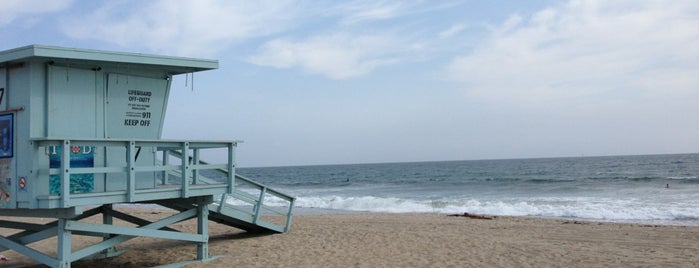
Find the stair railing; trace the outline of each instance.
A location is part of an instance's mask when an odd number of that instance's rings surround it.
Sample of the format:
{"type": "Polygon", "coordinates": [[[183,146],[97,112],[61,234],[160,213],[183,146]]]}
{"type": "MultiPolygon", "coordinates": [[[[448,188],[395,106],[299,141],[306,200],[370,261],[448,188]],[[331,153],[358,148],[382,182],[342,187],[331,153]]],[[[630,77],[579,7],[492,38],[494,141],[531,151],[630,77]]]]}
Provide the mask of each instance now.
{"type": "MultiPolygon", "coordinates": [[[[216,210],[220,213],[225,213],[226,210],[233,210],[239,218],[246,219],[248,222],[284,232],[290,229],[295,197],[281,192],[248,178],[229,172],[232,169],[219,168],[211,169],[219,172],[230,181],[229,191],[222,195],[219,200],[216,210]],[[274,206],[268,205],[269,202],[275,202],[274,206]]],[[[187,176],[187,180],[191,180],[201,184],[215,184],[220,183],[215,180],[193,172],[187,176]]],[[[170,155],[181,160],[183,156],[181,151],[171,150],[164,150],[162,154],[164,166],[167,162],[170,155]]],[[[162,183],[167,183],[168,178],[173,175],[181,178],[181,171],[173,170],[163,173],[162,183]]],[[[197,166],[210,164],[198,158],[198,154],[193,154],[190,165],[197,166]]]]}

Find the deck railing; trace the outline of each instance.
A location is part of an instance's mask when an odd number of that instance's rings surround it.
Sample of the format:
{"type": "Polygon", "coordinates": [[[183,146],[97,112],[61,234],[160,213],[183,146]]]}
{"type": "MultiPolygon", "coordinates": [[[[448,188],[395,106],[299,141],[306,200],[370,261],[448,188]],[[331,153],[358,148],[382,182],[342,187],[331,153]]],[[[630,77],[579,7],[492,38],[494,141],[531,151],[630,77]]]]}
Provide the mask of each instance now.
{"type": "MultiPolygon", "coordinates": [[[[56,205],[62,208],[80,205],[95,205],[109,203],[145,201],[149,199],[185,197],[203,195],[199,192],[193,192],[193,187],[198,183],[185,180],[181,180],[178,185],[169,184],[176,187],[180,191],[175,197],[171,192],[159,196],[157,191],[172,192],[172,187],[165,189],[136,189],[137,172],[165,172],[177,170],[189,178],[193,171],[222,168],[234,171],[234,150],[237,142],[179,141],[126,140],[74,139],[41,139],[32,141],[36,152],[48,151],[51,146],[56,146],[59,150],[60,168],[38,169],[39,164],[35,163],[36,169],[40,178],[53,175],[60,175],[60,189],[57,196],[50,194],[45,198],[51,200],[56,199],[60,202],[56,205]],[[121,189],[107,189],[86,193],[71,193],[70,186],[70,177],[75,174],[125,174],[125,187],[121,189]],[[101,148],[124,148],[123,162],[117,159],[105,159],[103,163],[95,163],[96,167],[79,167],[71,166],[71,149],[85,146],[94,147],[95,151],[102,152],[101,148]],[[160,165],[155,163],[137,164],[137,157],[143,148],[155,148],[160,151],[165,150],[179,150],[184,157],[179,163],[166,164],[160,165]],[[192,164],[188,159],[188,154],[198,155],[201,149],[226,148],[230,156],[226,164],[198,165],[192,164]],[[109,197],[122,196],[118,198],[97,199],[93,197],[109,197]],[[83,200],[83,197],[88,197],[94,201],[83,200]]],[[[219,186],[233,186],[232,175],[226,182],[221,182],[219,186]]]]}
{"type": "Polygon", "coordinates": [[[209,195],[220,196],[220,201],[215,209],[222,213],[226,210],[234,211],[236,216],[254,224],[264,225],[270,222],[260,220],[264,215],[282,215],[283,220],[275,224],[288,231],[295,198],[254,181],[235,174],[235,155],[236,141],[183,141],[137,140],[69,139],[34,139],[32,143],[37,154],[44,152],[53,145],[59,148],[60,167],[39,168],[39,157],[34,165],[40,180],[47,180],[52,175],[58,175],[60,179],[60,189],[58,193],[42,195],[39,199],[39,208],[66,208],[76,206],[144,202],[148,201],[209,195]],[[105,176],[105,188],[85,193],[71,193],[70,179],[73,174],[122,174],[124,180],[123,187],[118,189],[107,189],[105,176]],[[95,162],[95,167],[83,167],[71,166],[71,149],[90,146],[98,153],[105,152],[99,163],[95,162]],[[219,164],[210,164],[200,159],[202,150],[210,149],[226,150],[227,162],[219,164]],[[137,173],[152,172],[153,187],[137,187],[137,173]],[[161,153],[159,160],[153,155],[148,162],[136,161],[144,148],[153,149],[161,153]],[[119,148],[119,154],[107,154],[107,148],[119,148]],[[284,206],[267,206],[271,199],[284,206]],[[215,178],[204,176],[207,171],[216,174],[215,178]],[[123,161],[117,159],[106,159],[114,156],[123,157],[123,161]]]}

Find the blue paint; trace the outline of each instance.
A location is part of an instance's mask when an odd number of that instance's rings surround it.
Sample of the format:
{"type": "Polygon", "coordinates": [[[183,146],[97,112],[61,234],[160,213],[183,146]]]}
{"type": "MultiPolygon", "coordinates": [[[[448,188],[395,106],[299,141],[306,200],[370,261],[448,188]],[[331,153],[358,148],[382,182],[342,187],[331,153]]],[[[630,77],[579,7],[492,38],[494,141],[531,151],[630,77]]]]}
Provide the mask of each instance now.
{"type": "MultiPolygon", "coordinates": [[[[77,146],[71,148],[71,154],[70,167],[75,168],[94,167],[94,148],[87,146],[77,146]]],[[[71,174],[70,179],[70,193],[86,193],[94,191],[94,174],[71,174]]],[[[60,156],[61,154],[61,147],[49,147],[50,168],[60,168],[61,164],[60,156]]],[[[60,194],[61,182],[60,175],[50,175],[50,195],[56,195],[60,194]]]]}

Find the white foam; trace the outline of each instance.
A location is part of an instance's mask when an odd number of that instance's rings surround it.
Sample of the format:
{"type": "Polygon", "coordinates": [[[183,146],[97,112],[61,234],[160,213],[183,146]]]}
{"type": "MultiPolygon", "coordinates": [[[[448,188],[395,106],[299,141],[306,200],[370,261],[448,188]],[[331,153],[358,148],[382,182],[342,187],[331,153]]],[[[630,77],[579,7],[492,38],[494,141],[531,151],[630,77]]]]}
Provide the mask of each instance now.
{"type": "Polygon", "coordinates": [[[392,197],[386,198],[371,196],[348,197],[332,196],[317,196],[313,197],[301,197],[296,201],[297,207],[374,212],[403,213],[409,212],[424,213],[460,213],[464,212],[506,216],[529,216],[588,219],[593,220],[642,222],[651,221],[696,220],[699,226],[699,206],[695,206],[685,203],[676,203],[672,204],[641,202],[635,199],[585,198],[581,197],[567,198],[542,198],[499,200],[456,199],[448,200],[417,200],[392,197]]]}

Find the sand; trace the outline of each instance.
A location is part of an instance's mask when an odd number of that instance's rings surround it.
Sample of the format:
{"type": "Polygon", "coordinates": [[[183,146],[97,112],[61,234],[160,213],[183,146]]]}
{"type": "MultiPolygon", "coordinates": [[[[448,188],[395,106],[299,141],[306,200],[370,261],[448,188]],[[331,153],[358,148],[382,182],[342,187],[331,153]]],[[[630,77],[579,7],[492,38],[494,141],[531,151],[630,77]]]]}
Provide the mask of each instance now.
{"type": "MultiPolygon", "coordinates": [[[[518,217],[497,217],[491,220],[448,216],[441,214],[328,214],[324,215],[295,215],[291,231],[285,234],[255,235],[233,228],[210,222],[210,255],[221,256],[209,263],[195,263],[185,267],[660,267],[699,267],[699,226],[669,226],[605,223],[518,217]]],[[[196,253],[194,244],[161,239],[137,238],[119,246],[128,252],[115,258],[75,262],[72,267],[134,267],[155,266],[194,259],[196,253]]],[[[33,262],[11,250],[0,253],[8,257],[8,261],[0,262],[0,267],[25,266],[33,262]]],[[[143,218],[162,218],[170,212],[139,209],[129,209],[130,213],[143,218]]],[[[55,252],[55,238],[32,245],[45,252],[55,252]]],[[[177,229],[189,232],[197,229],[193,220],[173,225],[177,229]]],[[[94,241],[87,237],[73,236],[77,248],[83,247],[94,241]]],[[[6,235],[15,231],[0,228],[0,234],[6,235]]]]}

